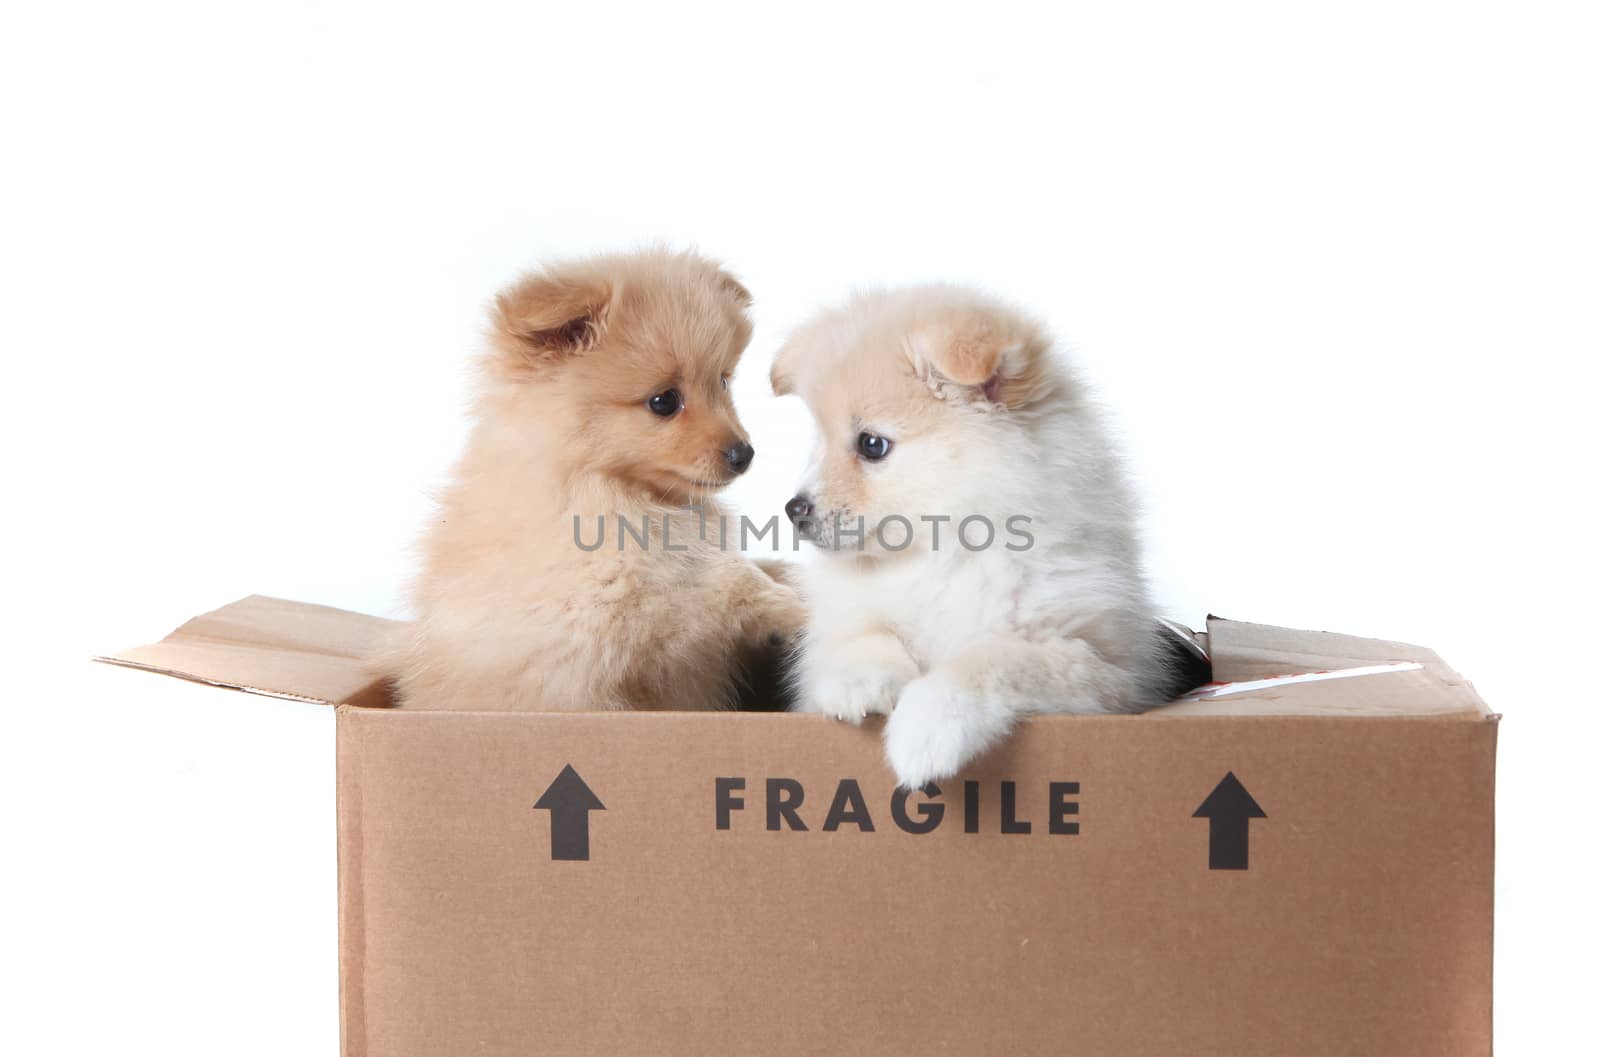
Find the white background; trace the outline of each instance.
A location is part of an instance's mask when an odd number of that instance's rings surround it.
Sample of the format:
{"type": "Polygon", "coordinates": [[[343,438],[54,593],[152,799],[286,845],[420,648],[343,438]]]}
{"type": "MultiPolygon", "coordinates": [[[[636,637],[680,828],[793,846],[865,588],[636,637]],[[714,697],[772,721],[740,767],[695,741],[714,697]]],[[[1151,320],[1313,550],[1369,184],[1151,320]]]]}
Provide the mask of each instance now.
{"type": "Polygon", "coordinates": [[[224,693],[84,663],[88,655],[155,639],[188,616],[254,591],[397,614],[409,543],[462,436],[465,371],[492,290],[541,257],[666,240],[724,258],[756,293],[759,324],[735,390],[760,455],[732,498],[763,518],[791,493],[808,441],[804,409],[766,394],[766,363],[788,326],[856,283],[942,278],[977,280],[1045,315],[1112,407],[1146,498],[1151,570],[1166,611],[1194,623],[1207,613],[1419,641],[1440,649],[1501,712],[1496,1038],[1505,1055],[1568,1052],[1592,1031],[1595,861],[1594,470],[1600,235],[1596,16],[1582,4],[1176,5],[789,5],[597,10],[276,4],[37,5],[8,7],[0,37],[5,516],[9,691],[5,696],[4,1051],[18,1053],[124,1051],[333,1054],[337,1041],[331,715],[321,709],[224,693]]]}

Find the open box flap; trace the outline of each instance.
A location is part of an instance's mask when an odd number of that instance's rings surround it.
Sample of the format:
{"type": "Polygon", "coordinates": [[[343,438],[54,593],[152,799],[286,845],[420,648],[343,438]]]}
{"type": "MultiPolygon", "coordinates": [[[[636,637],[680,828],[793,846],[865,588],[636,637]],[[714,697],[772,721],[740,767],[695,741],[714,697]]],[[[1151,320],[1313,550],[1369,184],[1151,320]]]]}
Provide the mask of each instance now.
{"type": "Polygon", "coordinates": [[[1431,650],[1421,646],[1328,632],[1297,630],[1209,616],[1207,624],[1207,641],[1216,682],[1237,682],[1304,672],[1345,669],[1397,661],[1417,661],[1446,682],[1462,682],[1461,677],[1431,650]]]}
{"type": "Polygon", "coordinates": [[[388,703],[384,680],[373,671],[367,660],[377,649],[394,621],[329,607],[262,596],[251,596],[192,619],[154,645],[132,648],[97,660],[257,694],[318,703],[378,706],[388,703]]]}
{"type": "Polygon", "coordinates": [[[1315,680],[1264,686],[1239,686],[1244,692],[1206,699],[1181,701],[1162,710],[1163,715],[1262,715],[1467,715],[1480,718],[1494,715],[1470,684],[1430,649],[1411,644],[1326,632],[1289,629],[1209,616],[1206,637],[1216,683],[1245,684],[1297,674],[1350,671],[1350,678],[1315,680]]]}
{"type": "MultiPolygon", "coordinates": [[[[258,694],[319,703],[380,707],[391,704],[386,683],[368,663],[396,621],[323,606],[253,595],[191,620],[157,644],[130,649],[98,660],[258,694]]],[[[1254,689],[1209,700],[1185,700],[1160,710],[1163,716],[1236,715],[1490,715],[1472,688],[1431,650],[1412,645],[1324,632],[1302,631],[1211,617],[1206,636],[1217,681],[1233,683],[1311,672],[1364,669],[1399,661],[1417,662],[1421,668],[1254,689]]]]}

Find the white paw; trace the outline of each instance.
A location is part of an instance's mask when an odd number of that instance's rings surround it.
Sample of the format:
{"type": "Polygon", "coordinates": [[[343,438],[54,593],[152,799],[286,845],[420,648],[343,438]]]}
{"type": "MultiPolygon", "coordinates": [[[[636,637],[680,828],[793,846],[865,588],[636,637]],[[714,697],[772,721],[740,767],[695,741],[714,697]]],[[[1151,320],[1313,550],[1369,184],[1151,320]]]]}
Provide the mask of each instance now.
{"type": "Polygon", "coordinates": [[[808,710],[822,713],[844,721],[860,724],[869,713],[889,714],[894,707],[896,697],[903,683],[897,674],[875,667],[858,667],[845,670],[823,673],[814,678],[809,685],[805,703],[808,710]]]}
{"type": "Polygon", "coordinates": [[[973,703],[963,701],[958,686],[939,676],[929,674],[905,684],[885,729],[886,756],[901,786],[908,789],[918,789],[930,782],[948,778],[956,774],[969,757],[967,725],[964,720],[973,703]]]}

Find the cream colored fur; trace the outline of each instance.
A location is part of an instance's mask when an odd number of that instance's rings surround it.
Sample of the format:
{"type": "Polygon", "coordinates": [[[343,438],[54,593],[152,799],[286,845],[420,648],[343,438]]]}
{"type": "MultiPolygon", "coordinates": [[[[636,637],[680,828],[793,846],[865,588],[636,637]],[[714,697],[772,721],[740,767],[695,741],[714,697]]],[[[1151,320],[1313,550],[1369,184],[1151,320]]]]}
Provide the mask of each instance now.
{"type": "Polygon", "coordinates": [[[384,661],[405,706],[498,710],[705,709],[727,707],[734,701],[737,654],[797,633],[805,613],[795,593],[734,551],[717,549],[714,529],[701,541],[698,518],[682,507],[699,503],[714,527],[719,512],[713,493],[734,477],[723,452],[746,437],[725,386],[749,338],[748,292],[719,267],[695,255],[655,252],[568,262],[530,276],[500,295],[496,302],[472,437],[422,541],[422,564],[413,590],[417,619],[384,661]],[[669,388],[681,393],[682,410],[667,419],[651,413],[646,401],[669,388]],[[618,547],[619,519],[651,527],[648,549],[629,537],[618,547]],[[584,544],[593,544],[603,520],[605,545],[588,552],[575,543],[574,517],[584,544]]]}
{"type": "Polygon", "coordinates": [[[884,737],[888,761],[907,788],[950,776],[1005,736],[1018,718],[1035,712],[1132,712],[1156,703],[1164,676],[1142,573],[1133,506],[1121,464],[1081,386],[1054,354],[1042,329],[1020,313],[964,287],[929,286],[863,295],[803,326],[780,352],[773,369],[774,391],[798,393],[813,411],[822,437],[801,496],[813,504],[820,556],[805,569],[810,618],[798,664],[799,707],[858,723],[869,713],[889,714],[884,737]],[[862,431],[888,438],[893,446],[882,461],[865,460],[856,447],[862,431]],[[961,522],[981,517],[997,530],[993,545],[981,549],[983,521],[969,521],[970,549],[956,537],[961,522]],[[913,522],[911,543],[895,551],[906,535],[895,515],[913,522]],[[867,534],[861,550],[851,536],[857,517],[867,534]],[[925,517],[942,518],[937,547],[925,517]]]}

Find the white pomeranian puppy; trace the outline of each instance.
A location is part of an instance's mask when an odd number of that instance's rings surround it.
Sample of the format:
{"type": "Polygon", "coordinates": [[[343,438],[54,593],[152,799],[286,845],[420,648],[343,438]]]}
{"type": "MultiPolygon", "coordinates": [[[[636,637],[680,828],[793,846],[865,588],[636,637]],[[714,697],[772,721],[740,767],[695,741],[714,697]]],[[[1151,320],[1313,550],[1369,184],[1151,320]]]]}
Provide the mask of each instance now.
{"type": "Polygon", "coordinates": [[[1135,712],[1167,699],[1172,675],[1145,589],[1132,503],[1123,468],[1082,386],[1053,355],[1048,338],[1035,321],[971,289],[934,285],[862,295],[802,326],[779,353],[771,373],[774,392],[802,396],[820,427],[820,446],[803,488],[786,507],[800,534],[825,552],[805,571],[809,618],[795,670],[798,707],[857,723],[870,713],[885,713],[886,755],[902,786],[914,788],[951,775],[1005,736],[1018,718],[1029,714],[1135,712]]]}

